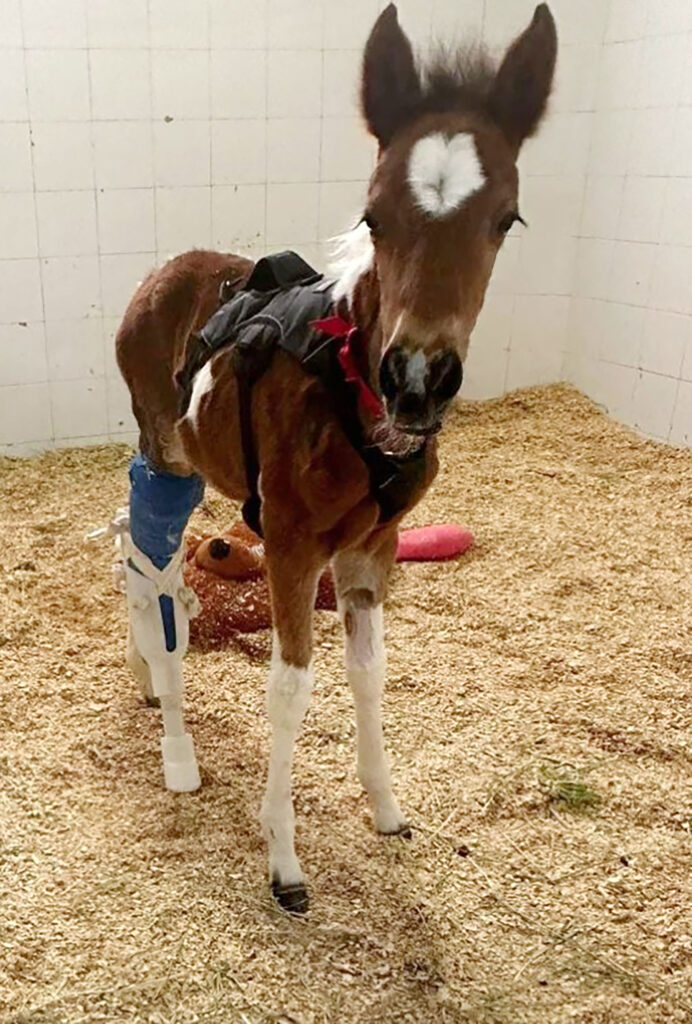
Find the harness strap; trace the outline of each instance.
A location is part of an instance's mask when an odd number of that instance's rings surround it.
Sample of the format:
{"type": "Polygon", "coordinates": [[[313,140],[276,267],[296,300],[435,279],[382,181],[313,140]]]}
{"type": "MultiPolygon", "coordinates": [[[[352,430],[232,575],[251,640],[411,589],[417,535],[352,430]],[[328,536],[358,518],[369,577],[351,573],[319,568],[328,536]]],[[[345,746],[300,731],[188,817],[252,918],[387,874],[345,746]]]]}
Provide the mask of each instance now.
{"type": "Polygon", "coordinates": [[[336,314],[322,319],[312,321],[310,326],[329,335],[329,338],[343,338],[344,340],[338,351],[338,360],[346,381],[356,386],[359,402],[366,411],[377,418],[383,414],[382,401],[371,387],[359,363],[362,359],[362,354],[357,349],[362,340],[361,332],[353,323],[336,314]]]}
{"type": "Polygon", "coordinates": [[[258,536],[263,536],[261,524],[261,499],[259,493],[259,483],[260,467],[254,437],[252,418],[252,381],[241,370],[237,369],[240,433],[247,487],[250,495],[243,504],[242,512],[244,521],[258,536]]]}

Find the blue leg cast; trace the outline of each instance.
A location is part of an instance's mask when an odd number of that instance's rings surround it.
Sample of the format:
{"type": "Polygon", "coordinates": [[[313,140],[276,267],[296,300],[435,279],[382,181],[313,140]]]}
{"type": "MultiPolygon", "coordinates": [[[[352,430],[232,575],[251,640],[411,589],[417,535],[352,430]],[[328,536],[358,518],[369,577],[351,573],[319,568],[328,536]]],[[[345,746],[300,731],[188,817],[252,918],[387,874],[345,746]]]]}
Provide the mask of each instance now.
{"type": "Polygon", "coordinates": [[[160,700],[164,730],[162,752],[166,787],[174,791],[190,791],[199,788],[200,779],[191,736],[185,732],[182,714],[182,659],[189,641],[189,618],[196,613],[196,597],[184,584],[182,572],[184,560],[183,533],[192,511],[203,497],[203,482],[197,477],[180,477],[154,469],[139,453],[130,464],[130,502],[129,533],[122,536],[122,543],[130,623],[129,662],[141,679],[149,670],[151,694],[160,700]]]}

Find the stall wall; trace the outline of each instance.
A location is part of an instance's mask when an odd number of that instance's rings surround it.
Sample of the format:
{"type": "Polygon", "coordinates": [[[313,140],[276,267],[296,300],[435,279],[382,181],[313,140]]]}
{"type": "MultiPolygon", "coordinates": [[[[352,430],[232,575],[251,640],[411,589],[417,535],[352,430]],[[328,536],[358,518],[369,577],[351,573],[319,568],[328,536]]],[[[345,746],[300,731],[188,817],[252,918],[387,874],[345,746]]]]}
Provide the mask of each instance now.
{"type": "MultiPolygon", "coordinates": [[[[520,209],[529,226],[516,225],[501,250],[484,309],[474,334],[466,369],[465,397],[491,397],[517,387],[561,380],[566,350],[570,303],[577,256],[577,240],[595,110],[596,76],[608,13],[608,0],[550,0],[559,32],[559,60],[548,115],[536,137],[524,144],[520,157],[520,209]]],[[[482,37],[497,54],[530,20],[534,5],[520,0],[486,0],[482,37]]]]}
{"type": "MultiPolygon", "coordinates": [[[[134,422],[113,359],[113,335],[130,293],[149,268],[188,246],[210,246],[253,254],[290,245],[323,266],[325,240],[348,225],[361,209],[374,153],[356,112],[357,76],[362,43],[382,4],[377,0],[253,0],[30,0],[1,0],[0,116],[0,448],[17,454],[50,446],[133,437],[134,422]]],[[[575,17],[564,2],[561,84],[552,117],[540,139],[526,148],[523,210],[532,223],[530,235],[510,238],[500,261],[468,365],[467,394],[481,397],[523,383],[553,379],[558,371],[566,325],[569,284],[575,241],[570,215],[583,173],[589,114],[583,95],[589,62],[602,29],[596,4],[586,2],[584,16],[575,17]]],[[[402,0],[400,18],[418,46],[466,34],[503,44],[529,20],[533,5],[502,0],[402,0]]]]}
{"type": "MultiPolygon", "coordinates": [[[[357,114],[357,77],[362,43],[383,2],[365,0],[119,0],[0,0],[0,450],[20,454],[49,446],[134,437],[129,401],[113,360],[113,336],[129,295],[149,268],[195,244],[251,254],[291,245],[323,267],[327,239],[353,222],[362,205],[374,153],[357,114]]],[[[502,251],[469,354],[464,395],[484,398],[514,387],[569,377],[620,416],[656,435],[683,439],[690,420],[689,294],[685,286],[690,210],[686,179],[671,177],[681,146],[690,161],[690,78],[688,4],[631,2],[552,0],[561,40],[557,88],[545,126],[521,153],[521,210],[531,227],[514,229],[502,251]],[[631,283],[643,265],[647,284],[631,283]],[[665,338],[659,355],[652,339],[665,338]]],[[[531,0],[400,0],[400,19],[419,47],[463,37],[482,39],[497,52],[531,19],[531,0]]]]}
{"type": "Polygon", "coordinates": [[[586,184],[577,240],[577,257],[569,313],[567,352],[563,375],[608,409],[613,416],[658,439],[692,445],[692,4],[687,0],[613,0],[602,46],[586,184]]]}

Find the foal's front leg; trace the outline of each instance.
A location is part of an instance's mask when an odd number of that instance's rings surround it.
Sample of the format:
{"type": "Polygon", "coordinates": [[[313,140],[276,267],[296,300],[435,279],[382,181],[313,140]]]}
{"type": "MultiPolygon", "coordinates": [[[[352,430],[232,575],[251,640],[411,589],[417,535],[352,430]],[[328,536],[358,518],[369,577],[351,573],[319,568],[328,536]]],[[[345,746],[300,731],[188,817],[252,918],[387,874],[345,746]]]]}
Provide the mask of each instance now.
{"type": "Polygon", "coordinates": [[[273,555],[268,537],[267,546],[267,566],[271,592],[274,623],[273,647],[267,692],[267,708],[271,729],[271,745],[266,790],[261,810],[261,824],[269,851],[269,872],[273,895],[283,908],[293,913],[302,913],[307,910],[308,900],[303,874],[294,847],[295,819],[291,791],[291,775],[295,742],[309,704],[313,683],[312,650],[312,619],[319,567],[316,561],[303,560],[298,544],[289,558],[273,555]]]}
{"type": "Polygon", "coordinates": [[[370,800],[376,829],[382,834],[410,836],[410,828],[394,796],[384,745],[381,704],[386,668],[386,657],[384,637],[383,602],[388,575],[394,560],[396,537],[392,535],[376,553],[344,552],[334,558],[334,570],[339,612],[345,629],[345,661],[347,678],[354,697],[357,729],[357,765],[358,777],[370,800]]]}

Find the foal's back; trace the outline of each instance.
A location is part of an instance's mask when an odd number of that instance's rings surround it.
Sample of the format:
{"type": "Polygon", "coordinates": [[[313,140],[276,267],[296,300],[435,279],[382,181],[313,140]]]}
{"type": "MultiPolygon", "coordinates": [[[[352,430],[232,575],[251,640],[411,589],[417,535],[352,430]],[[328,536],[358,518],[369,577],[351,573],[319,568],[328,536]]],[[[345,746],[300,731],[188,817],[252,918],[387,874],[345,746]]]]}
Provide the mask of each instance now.
{"type": "Polygon", "coordinates": [[[221,289],[225,282],[237,287],[249,276],[253,263],[243,257],[204,250],[193,250],[171,259],[162,267],[151,272],[139,286],[128,306],[116,337],[116,355],[119,368],[131,394],[133,411],[139,425],[141,450],[157,467],[176,473],[188,474],[191,470],[178,441],[175,426],[178,415],[178,396],[174,375],[182,361],[186,342],[191,332],[199,330],[219,306],[221,289]]]}

